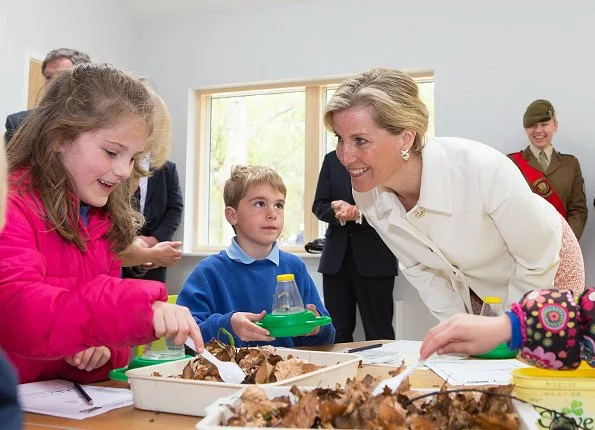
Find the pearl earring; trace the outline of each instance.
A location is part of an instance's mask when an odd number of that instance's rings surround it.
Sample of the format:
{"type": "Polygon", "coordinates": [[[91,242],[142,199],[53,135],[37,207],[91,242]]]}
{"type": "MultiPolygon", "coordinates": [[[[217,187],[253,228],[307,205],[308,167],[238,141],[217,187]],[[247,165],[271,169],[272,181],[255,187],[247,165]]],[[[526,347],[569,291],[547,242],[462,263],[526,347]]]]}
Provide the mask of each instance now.
{"type": "Polygon", "coordinates": [[[407,161],[409,159],[410,155],[409,156],[409,151],[404,149],[405,150],[401,150],[401,155],[403,159],[403,160],[407,161]]]}

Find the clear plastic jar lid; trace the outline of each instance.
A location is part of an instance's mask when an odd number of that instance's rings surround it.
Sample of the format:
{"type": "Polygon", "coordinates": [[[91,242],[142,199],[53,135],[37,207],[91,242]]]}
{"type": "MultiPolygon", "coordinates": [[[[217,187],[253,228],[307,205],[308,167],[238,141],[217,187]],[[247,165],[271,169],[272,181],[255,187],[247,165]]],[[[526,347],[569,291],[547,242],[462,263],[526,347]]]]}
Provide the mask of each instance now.
{"type": "Polygon", "coordinates": [[[290,281],[295,280],[294,274],[279,274],[281,275],[277,275],[277,281],[290,281]]]}

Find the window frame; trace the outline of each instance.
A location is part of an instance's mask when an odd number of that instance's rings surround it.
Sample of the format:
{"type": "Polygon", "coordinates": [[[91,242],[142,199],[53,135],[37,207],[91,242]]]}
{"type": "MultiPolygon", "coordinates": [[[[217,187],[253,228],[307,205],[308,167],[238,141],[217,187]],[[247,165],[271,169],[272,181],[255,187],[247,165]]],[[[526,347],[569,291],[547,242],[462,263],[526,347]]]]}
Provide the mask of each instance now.
{"type": "MultiPolygon", "coordinates": [[[[209,180],[210,122],[210,101],[212,97],[228,95],[239,96],[256,93],[262,94],[268,92],[275,93],[279,90],[303,90],[305,95],[305,146],[304,209],[304,244],[319,237],[320,222],[311,211],[311,206],[314,199],[319,173],[326,151],[325,129],[323,123],[324,100],[326,89],[337,86],[352,75],[346,75],[323,79],[296,81],[287,81],[267,83],[250,83],[239,85],[226,85],[193,89],[191,93],[191,112],[195,111],[194,120],[189,129],[194,138],[188,140],[189,144],[194,144],[195,150],[187,153],[195,155],[190,157],[189,167],[193,166],[194,175],[190,175],[195,185],[189,188],[194,190],[194,195],[191,215],[191,252],[196,253],[217,253],[229,245],[217,246],[205,245],[208,230],[200,218],[205,212],[200,209],[205,207],[205,201],[208,194],[208,187],[202,184],[209,180]]],[[[429,69],[403,71],[417,82],[434,82],[434,71],[429,69]]],[[[306,253],[302,245],[281,246],[284,251],[294,253],[306,253]]],[[[223,217],[223,208],[220,209],[223,217]]]]}

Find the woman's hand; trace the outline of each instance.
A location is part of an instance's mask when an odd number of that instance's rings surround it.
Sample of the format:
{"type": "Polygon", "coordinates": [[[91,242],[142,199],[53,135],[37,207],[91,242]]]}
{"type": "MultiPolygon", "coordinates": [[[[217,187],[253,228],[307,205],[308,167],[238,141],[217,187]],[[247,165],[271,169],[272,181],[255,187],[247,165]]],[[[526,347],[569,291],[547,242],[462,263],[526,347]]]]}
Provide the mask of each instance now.
{"type": "Polygon", "coordinates": [[[269,331],[255,324],[254,322],[259,321],[266,315],[266,311],[263,310],[261,313],[257,314],[245,312],[237,312],[232,315],[231,320],[231,324],[234,334],[243,341],[272,341],[276,339],[269,336],[269,331]]]}
{"type": "Polygon", "coordinates": [[[434,353],[443,354],[451,354],[449,353],[472,355],[489,351],[501,343],[510,341],[512,334],[512,327],[508,316],[489,317],[466,314],[458,314],[440,323],[429,331],[424,338],[420,352],[420,359],[424,360],[434,353]]]}
{"type": "Polygon", "coordinates": [[[346,202],[342,200],[338,200],[331,202],[331,207],[335,213],[335,218],[341,222],[354,221],[358,219],[359,215],[359,208],[346,202]]]}
{"type": "Polygon", "coordinates": [[[65,357],[65,360],[68,364],[81,370],[91,371],[101,367],[106,364],[111,357],[111,353],[109,349],[103,345],[99,347],[91,347],[72,356],[65,357]]]}
{"type": "Polygon", "coordinates": [[[144,242],[147,246],[148,247],[152,247],[158,244],[159,242],[157,238],[153,236],[148,236],[140,235],[136,238],[144,242]]]}
{"type": "Polygon", "coordinates": [[[181,259],[182,253],[180,249],[182,246],[182,242],[171,242],[168,241],[164,242],[160,242],[153,246],[147,249],[145,248],[148,253],[149,258],[148,262],[152,263],[152,267],[170,267],[176,264],[181,259]]]}
{"type": "Polygon", "coordinates": [[[174,337],[174,343],[181,346],[189,336],[192,340],[196,348],[196,352],[199,353],[204,349],[204,343],[198,326],[191,314],[188,308],[174,304],[158,301],[152,305],[154,313],[153,318],[153,326],[156,338],[166,337],[167,338],[174,337]]]}
{"type": "MultiPolygon", "coordinates": [[[[320,314],[317,310],[316,306],[313,304],[307,304],[305,308],[312,312],[315,316],[319,317],[321,315],[320,314]]],[[[319,334],[320,330],[320,326],[316,326],[310,333],[306,334],[306,336],[314,336],[319,334]]]]}
{"type": "Polygon", "coordinates": [[[136,246],[140,248],[148,248],[150,247],[147,242],[142,239],[141,236],[136,236],[138,237],[135,237],[133,242],[133,246],[136,246]]]}
{"type": "MultiPolygon", "coordinates": [[[[141,249],[146,249],[150,247],[147,242],[143,240],[139,235],[134,240],[132,245],[129,249],[127,257],[130,258],[142,258],[141,256],[144,251],[141,249]]],[[[140,266],[146,271],[155,268],[153,262],[148,262],[141,264],[137,264],[140,266]]],[[[123,267],[127,267],[124,265],[128,262],[126,256],[123,260],[123,267]]]]}
{"type": "Polygon", "coordinates": [[[137,237],[122,256],[122,267],[142,266],[148,269],[159,267],[169,267],[175,265],[181,258],[182,253],[180,249],[182,246],[182,242],[160,242],[151,248],[141,237],[137,237]]]}

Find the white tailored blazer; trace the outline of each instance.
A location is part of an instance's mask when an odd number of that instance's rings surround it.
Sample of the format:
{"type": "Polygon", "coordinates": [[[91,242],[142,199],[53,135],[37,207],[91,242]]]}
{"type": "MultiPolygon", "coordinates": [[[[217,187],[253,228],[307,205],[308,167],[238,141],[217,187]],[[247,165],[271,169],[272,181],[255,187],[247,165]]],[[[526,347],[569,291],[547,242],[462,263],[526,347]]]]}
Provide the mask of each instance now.
{"type": "Polygon", "coordinates": [[[509,158],[489,146],[473,141],[460,138],[436,138],[427,140],[422,150],[423,163],[420,196],[416,206],[407,212],[391,189],[381,186],[364,193],[353,191],[355,201],[360,210],[398,259],[401,271],[415,288],[432,313],[441,321],[459,312],[472,313],[469,287],[480,297],[499,296],[508,307],[529,290],[552,288],[559,263],[559,256],[562,240],[562,224],[560,216],[552,205],[531,191],[520,171],[509,158]]]}

